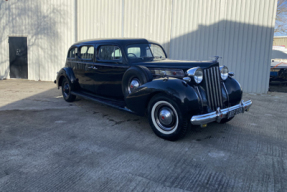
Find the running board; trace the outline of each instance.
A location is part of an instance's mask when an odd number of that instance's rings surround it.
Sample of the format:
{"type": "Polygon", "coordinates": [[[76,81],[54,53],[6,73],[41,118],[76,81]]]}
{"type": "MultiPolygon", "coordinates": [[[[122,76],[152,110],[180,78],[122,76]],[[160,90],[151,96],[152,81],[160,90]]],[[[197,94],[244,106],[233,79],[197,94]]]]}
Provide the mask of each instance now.
{"type": "Polygon", "coordinates": [[[86,99],[94,101],[111,107],[124,111],[134,114],[135,114],[134,112],[127,108],[125,106],[124,102],[122,101],[108,100],[110,99],[95,96],[91,96],[84,93],[80,92],[71,91],[71,94],[74,95],[85,98],[86,99]]]}

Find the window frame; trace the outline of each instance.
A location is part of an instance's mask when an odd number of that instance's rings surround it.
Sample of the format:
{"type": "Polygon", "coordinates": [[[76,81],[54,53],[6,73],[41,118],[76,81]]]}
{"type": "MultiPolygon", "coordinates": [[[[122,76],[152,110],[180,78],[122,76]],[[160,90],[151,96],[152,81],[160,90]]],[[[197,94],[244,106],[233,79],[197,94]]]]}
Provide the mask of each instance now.
{"type": "Polygon", "coordinates": [[[73,59],[73,60],[77,59],[78,51],[78,47],[72,47],[68,50],[67,59],[73,59]],[[69,54],[72,49],[77,49],[77,51],[75,53],[75,57],[69,57],[70,54],[69,54]]]}
{"type": "MultiPolygon", "coordinates": [[[[132,49],[136,48],[139,48],[139,55],[140,53],[139,58],[141,54],[141,50],[140,47],[128,47],[126,50],[127,57],[129,58],[128,54],[129,56],[128,49],[130,48],[134,48],[132,49]]],[[[134,54],[134,53],[133,52],[133,54],[134,54]]]]}
{"type": "MultiPolygon", "coordinates": [[[[168,59],[165,49],[159,44],[153,42],[149,42],[146,44],[153,44],[159,46],[162,50],[165,56],[165,59],[168,59]]],[[[127,51],[129,46],[139,44],[145,44],[143,43],[132,43],[125,45],[124,50],[126,55],[127,54],[128,56],[128,52],[127,51]]],[[[129,58],[127,55],[127,59],[130,61],[133,60],[133,61],[136,59],[129,58]]],[[[152,51],[151,54],[153,55],[152,51]]]]}
{"type": "Polygon", "coordinates": [[[94,45],[86,44],[88,45],[80,45],[82,46],[78,47],[78,51],[77,54],[79,59],[85,61],[90,61],[94,62],[95,58],[95,54],[96,56],[95,52],[96,48],[94,45]],[[82,47],[86,47],[85,46],[87,47],[87,52],[91,46],[92,47],[94,48],[94,53],[92,58],[90,59],[83,58],[78,55],[82,53],[81,52],[82,47]]]}
{"type": "Polygon", "coordinates": [[[96,62],[100,62],[111,63],[121,63],[122,65],[123,61],[123,56],[124,58],[123,52],[121,46],[117,45],[119,44],[113,44],[109,43],[107,44],[100,44],[98,45],[96,51],[97,49],[96,58],[96,62]],[[118,47],[120,49],[122,57],[120,59],[108,60],[101,59],[99,56],[99,51],[102,46],[111,46],[118,47]]]}
{"type": "MultiPolygon", "coordinates": [[[[155,45],[159,47],[160,47],[163,53],[164,53],[165,59],[167,59],[167,55],[163,47],[159,44],[153,43],[148,43],[151,44],[155,45]]],[[[154,54],[151,50],[152,55],[154,55],[154,54]]],[[[151,47],[150,46],[150,48],[151,48],[151,47]]]]}

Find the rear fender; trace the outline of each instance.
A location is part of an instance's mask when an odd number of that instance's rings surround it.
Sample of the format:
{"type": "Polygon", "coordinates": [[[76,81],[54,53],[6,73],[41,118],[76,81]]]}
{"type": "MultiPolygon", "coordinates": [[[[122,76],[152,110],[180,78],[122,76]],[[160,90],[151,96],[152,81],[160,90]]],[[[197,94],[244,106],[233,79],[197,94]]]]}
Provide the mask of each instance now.
{"type": "Polygon", "coordinates": [[[159,93],[163,93],[164,94],[171,99],[175,101],[178,105],[183,114],[186,114],[186,116],[190,116],[194,114],[198,114],[200,111],[200,100],[197,93],[193,87],[187,84],[180,79],[172,78],[167,79],[165,78],[159,78],[161,79],[156,79],[141,86],[132,93],[126,97],[126,104],[129,109],[140,115],[144,115],[146,111],[149,102],[151,98],[155,95],[159,93]]]}
{"type": "Polygon", "coordinates": [[[58,73],[56,81],[57,87],[59,88],[62,84],[63,79],[65,78],[67,79],[74,90],[78,87],[77,82],[77,80],[74,74],[73,69],[69,67],[64,67],[66,68],[62,68],[58,73]]]}

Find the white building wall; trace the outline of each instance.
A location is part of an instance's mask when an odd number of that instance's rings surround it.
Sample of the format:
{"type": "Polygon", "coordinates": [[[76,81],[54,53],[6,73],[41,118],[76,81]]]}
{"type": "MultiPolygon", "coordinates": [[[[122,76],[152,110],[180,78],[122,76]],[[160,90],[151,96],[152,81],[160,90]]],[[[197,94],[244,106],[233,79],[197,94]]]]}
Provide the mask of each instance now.
{"type": "Polygon", "coordinates": [[[95,38],[124,37],[141,37],[157,41],[163,45],[170,58],[174,59],[195,60],[210,59],[210,56],[218,55],[224,58],[219,62],[229,67],[241,84],[244,91],[250,92],[263,93],[268,91],[269,73],[277,0],[155,0],[51,0],[47,1],[35,0],[11,0],[0,2],[0,26],[3,32],[0,36],[0,78],[9,78],[9,63],[8,36],[28,36],[28,78],[32,80],[54,80],[56,72],[64,65],[66,54],[70,45],[74,43],[75,39],[79,40],[95,38]]]}
{"type": "Polygon", "coordinates": [[[128,0],[124,0],[124,18],[123,37],[127,37],[144,38],[157,41],[162,44],[165,49],[167,53],[169,53],[169,49],[171,22],[172,0],[128,0]]]}
{"type": "Polygon", "coordinates": [[[78,8],[78,17],[77,21],[78,25],[78,40],[97,38],[121,37],[122,31],[122,0],[78,0],[77,6],[78,8]]]}
{"type": "Polygon", "coordinates": [[[87,16],[90,9],[97,9],[96,15],[101,15],[91,20],[86,20],[79,25],[79,39],[95,38],[102,37],[141,37],[157,41],[163,45],[170,58],[174,59],[193,60],[205,60],[217,55],[224,58],[220,60],[220,64],[228,66],[231,71],[235,72],[236,78],[241,84],[244,91],[249,92],[264,93],[268,92],[270,66],[272,43],[277,1],[273,0],[181,0],[123,0],[113,1],[116,6],[116,10],[110,6],[110,0],[104,3],[101,1],[96,1],[101,5],[102,9],[98,10],[95,1],[87,0],[78,1],[78,11],[79,18],[83,18],[87,16]],[[113,14],[117,15],[117,19],[111,18],[106,18],[108,14],[113,14]],[[99,26],[91,30],[89,26],[99,26]],[[100,33],[103,29],[108,30],[104,33],[100,33]],[[100,22],[105,20],[104,24],[99,25],[100,22]],[[107,25],[113,22],[118,24],[107,25]]]}
{"type": "Polygon", "coordinates": [[[172,0],[115,0],[78,0],[77,7],[78,5],[78,40],[97,38],[132,37],[145,38],[155,40],[164,45],[165,50],[169,50],[170,31],[171,17],[171,10],[172,0]]]}
{"type": "Polygon", "coordinates": [[[172,17],[171,44],[170,57],[174,59],[199,60],[209,59],[210,56],[218,55],[224,58],[219,60],[220,64],[228,66],[231,71],[235,72],[235,77],[241,84],[244,91],[248,92],[265,93],[268,91],[269,83],[272,43],[277,2],[276,0],[206,0],[182,0],[178,1],[174,0],[172,17]]]}
{"type": "Polygon", "coordinates": [[[75,13],[74,8],[74,1],[70,0],[51,0],[47,1],[35,0],[27,0],[23,1],[19,0],[0,1],[0,27],[2,30],[0,34],[0,79],[9,78],[9,51],[8,36],[23,36],[27,37],[28,53],[28,79],[33,80],[37,80],[50,81],[55,79],[57,71],[64,66],[65,59],[69,46],[75,41],[74,24],[75,13]]]}

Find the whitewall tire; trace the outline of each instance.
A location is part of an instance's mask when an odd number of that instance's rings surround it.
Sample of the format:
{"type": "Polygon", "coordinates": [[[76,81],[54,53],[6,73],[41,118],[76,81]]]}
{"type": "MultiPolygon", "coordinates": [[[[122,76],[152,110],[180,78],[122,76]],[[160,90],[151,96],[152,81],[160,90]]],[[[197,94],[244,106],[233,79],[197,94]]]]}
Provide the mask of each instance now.
{"type": "Polygon", "coordinates": [[[150,125],[155,134],[160,137],[164,139],[173,141],[177,140],[181,138],[186,134],[189,123],[188,122],[188,118],[185,118],[180,109],[177,103],[164,94],[157,94],[149,101],[148,108],[148,116],[150,125]]]}

